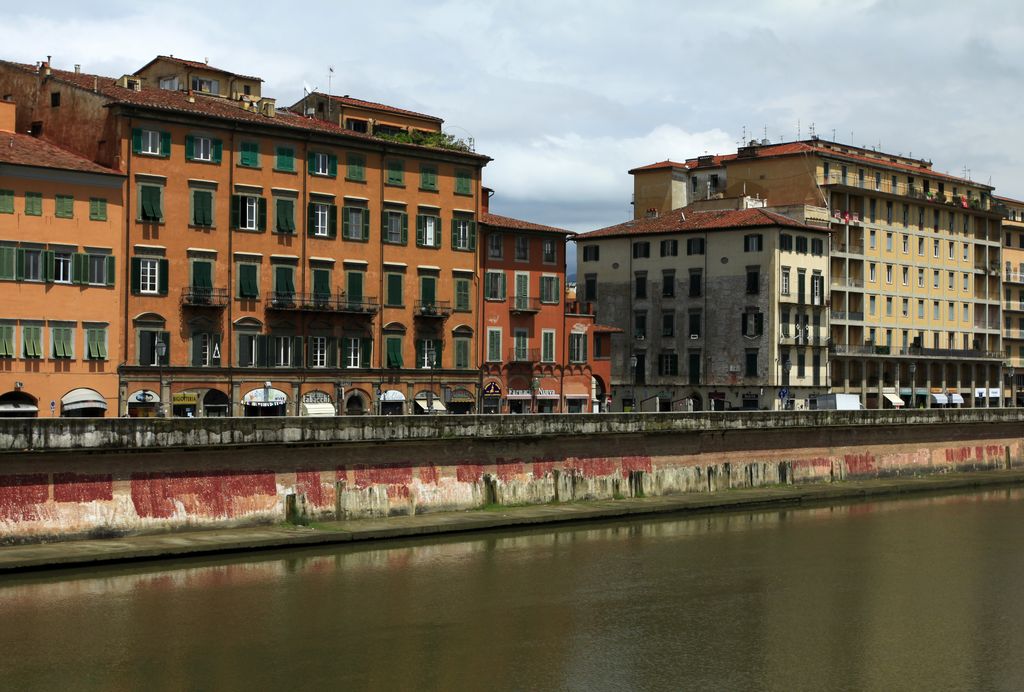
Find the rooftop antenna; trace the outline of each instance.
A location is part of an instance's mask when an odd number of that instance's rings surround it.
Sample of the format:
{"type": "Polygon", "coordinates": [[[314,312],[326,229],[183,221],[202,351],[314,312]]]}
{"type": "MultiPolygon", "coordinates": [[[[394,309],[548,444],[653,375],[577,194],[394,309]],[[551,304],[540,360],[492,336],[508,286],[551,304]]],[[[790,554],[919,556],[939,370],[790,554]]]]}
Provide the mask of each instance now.
{"type": "Polygon", "coordinates": [[[330,119],[331,114],[332,92],[332,81],[334,70],[333,66],[328,66],[328,93],[327,112],[328,122],[330,119]]]}
{"type": "Polygon", "coordinates": [[[836,129],[834,128],[832,128],[832,141],[835,142],[836,138],[836,129]]]}
{"type": "Polygon", "coordinates": [[[809,134],[810,138],[814,139],[816,135],[815,132],[815,125],[813,121],[812,122],[809,126],[809,134]]]}
{"type": "Polygon", "coordinates": [[[797,125],[797,140],[801,140],[801,124],[799,119],[798,118],[797,125]]]}

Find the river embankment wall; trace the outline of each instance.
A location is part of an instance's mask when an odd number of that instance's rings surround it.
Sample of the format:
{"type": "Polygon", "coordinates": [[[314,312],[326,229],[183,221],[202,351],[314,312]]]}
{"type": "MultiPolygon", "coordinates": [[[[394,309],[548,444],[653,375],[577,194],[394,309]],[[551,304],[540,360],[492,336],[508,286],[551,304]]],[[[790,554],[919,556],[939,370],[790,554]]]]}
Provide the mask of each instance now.
{"type": "Polygon", "coordinates": [[[1024,409],[930,410],[916,411],[837,411],[584,415],[217,419],[32,419],[0,421],[0,543],[17,543],[245,525],[413,514],[512,505],[658,495],[792,484],[1024,467],[1024,409]]]}

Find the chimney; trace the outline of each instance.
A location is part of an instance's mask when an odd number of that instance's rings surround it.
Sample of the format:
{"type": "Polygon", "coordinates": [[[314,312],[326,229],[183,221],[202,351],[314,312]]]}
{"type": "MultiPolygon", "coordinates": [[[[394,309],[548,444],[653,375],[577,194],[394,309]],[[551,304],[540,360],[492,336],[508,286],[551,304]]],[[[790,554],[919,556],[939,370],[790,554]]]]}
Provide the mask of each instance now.
{"type": "Polygon", "coordinates": [[[0,132],[11,133],[15,133],[15,115],[16,111],[15,102],[8,99],[0,100],[0,132]]]}
{"type": "Polygon", "coordinates": [[[75,74],[80,74],[81,70],[81,65],[79,64],[75,64],[74,66],[74,70],[75,74]]]}
{"type": "Polygon", "coordinates": [[[486,187],[482,187],[481,203],[481,207],[482,213],[489,213],[489,203],[490,197],[494,195],[494,190],[490,188],[486,187]]]}

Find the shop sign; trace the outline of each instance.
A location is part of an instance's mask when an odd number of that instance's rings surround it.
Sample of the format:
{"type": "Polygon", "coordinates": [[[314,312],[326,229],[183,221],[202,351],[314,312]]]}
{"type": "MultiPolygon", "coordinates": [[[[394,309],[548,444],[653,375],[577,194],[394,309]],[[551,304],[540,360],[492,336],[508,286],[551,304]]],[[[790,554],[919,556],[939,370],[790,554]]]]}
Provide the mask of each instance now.
{"type": "Polygon", "coordinates": [[[159,401],[159,395],[155,392],[151,390],[140,390],[133,393],[127,398],[130,403],[140,403],[144,404],[155,403],[159,401]]]}
{"type": "Polygon", "coordinates": [[[311,391],[304,394],[301,399],[302,403],[313,404],[333,404],[333,400],[329,394],[323,391],[315,390],[316,391],[311,391]]]}
{"type": "Polygon", "coordinates": [[[280,390],[273,388],[259,388],[250,391],[243,396],[242,401],[243,404],[258,406],[273,406],[283,404],[287,402],[287,397],[285,393],[280,390]]]}
{"type": "Polygon", "coordinates": [[[528,398],[532,396],[532,390],[527,390],[509,389],[507,396],[510,398],[521,398],[525,397],[528,398]]]}
{"type": "Polygon", "coordinates": [[[180,392],[172,395],[172,404],[177,405],[196,405],[198,402],[198,394],[194,392],[180,392]]]}
{"type": "Polygon", "coordinates": [[[500,385],[496,382],[492,381],[485,385],[483,391],[484,394],[490,396],[501,396],[501,389],[500,385]]]}

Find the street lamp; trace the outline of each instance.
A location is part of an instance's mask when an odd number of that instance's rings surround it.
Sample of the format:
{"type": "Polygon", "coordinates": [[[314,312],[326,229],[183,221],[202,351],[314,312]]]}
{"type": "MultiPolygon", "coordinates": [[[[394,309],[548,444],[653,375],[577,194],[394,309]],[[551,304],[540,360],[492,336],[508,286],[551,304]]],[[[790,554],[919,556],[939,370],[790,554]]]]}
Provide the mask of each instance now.
{"type": "Polygon", "coordinates": [[[379,385],[376,389],[376,403],[377,415],[382,415],[382,403],[381,398],[382,394],[382,390],[379,385]]]}
{"type": "MultiPolygon", "coordinates": [[[[788,389],[790,382],[790,374],[792,367],[792,361],[787,357],[782,361],[783,379],[783,388],[788,389]]],[[[789,398],[789,394],[787,390],[786,396],[782,403],[784,411],[786,409],[789,398]]]]}
{"type": "Polygon", "coordinates": [[[159,397],[158,410],[158,417],[165,417],[162,369],[165,356],[167,352],[167,344],[165,344],[158,334],[155,341],[155,350],[157,355],[158,365],[158,376],[159,380],[158,393],[159,397]]]}
{"type": "Polygon", "coordinates": [[[908,371],[911,379],[911,392],[910,407],[915,409],[916,403],[916,373],[917,367],[916,362],[911,362],[908,367],[908,371]]]}
{"type": "Polygon", "coordinates": [[[436,352],[432,346],[426,350],[426,363],[429,370],[429,384],[427,402],[428,400],[428,409],[427,414],[432,415],[434,411],[433,408],[433,370],[436,365],[436,352]]]}
{"type": "Polygon", "coordinates": [[[637,411],[635,390],[636,384],[636,371],[638,363],[638,357],[634,354],[630,360],[630,364],[632,376],[631,404],[633,413],[637,411]]]}
{"type": "Polygon", "coordinates": [[[1014,378],[1015,372],[1014,366],[1010,365],[1007,370],[1008,377],[1010,382],[1011,400],[1010,407],[1016,407],[1015,394],[1015,382],[1014,378]]]}

